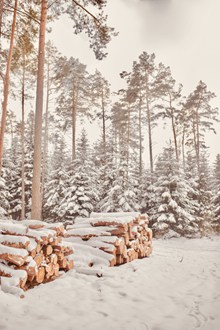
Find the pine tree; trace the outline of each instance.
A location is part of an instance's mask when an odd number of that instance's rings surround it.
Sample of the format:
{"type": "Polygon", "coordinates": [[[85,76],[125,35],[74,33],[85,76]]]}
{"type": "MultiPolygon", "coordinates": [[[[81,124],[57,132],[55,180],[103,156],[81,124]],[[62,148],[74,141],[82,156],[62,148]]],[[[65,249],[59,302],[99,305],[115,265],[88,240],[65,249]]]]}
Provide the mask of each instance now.
{"type": "Polygon", "coordinates": [[[96,174],[89,157],[90,153],[87,136],[84,130],[83,130],[77,144],[77,160],[71,164],[68,173],[69,178],[67,184],[68,185],[66,189],[64,197],[60,204],[59,213],[61,217],[67,221],[74,221],[75,218],[79,216],[82,217],[89,217],[90,214],[94,209],[99,198],[99,194],[96,185],[96,174]]]}
{"type": "Polygon", "coordinates": [[[123,161],[117,166],[112,166],[106,169],[105,180],[103,184],[105,192],[104,196],[102,196],[102,200],[99,204],[99,207],[102,212],[125,212],[138,211],[139,207],[138,202],[137,183],[128,173],[127,162],[123,161]]]}
{"type": "Polygon", "coordinates": [[[199,228],[192,210],[191,208],[192,202],[189,197],[191,189],[187,182],[184,178],[179,168],[178,162],[176,161],[174,151],[172,147],[164,148],[163,154],[158,159],[155,174],[156,180],[154,184],[154,194],[152,197],[154,206],[149,211],[152,227],[156,236],[166,235],[169,236],[192,236],[199,232],[199,228]]]}
{"type": "Polygon", "coordinates": [[[215,195],[214,196],[212,200],[213,218],[213,220],[211,224],[214,231],[218,233],[220,233],[220,185],[219,188],[215,195]]]}
{"type": "Polygon", "coordinates": [[[4,166],[3,165],[2,171],[2,175],[0,178],[0,219],[10,218],[10,194],[7,183],[5,182],[8,182],[8,176],[9,174],[4,166]]]}
{"type": "Polygon", "coordinates": [[[52,167],[51,165],[50,173],[51,173],[45,186],[44,198],[43,205],[43,217],[45,220],[55,222],[63,220],[60,214],[60,209],[62,205],[61,201],[62,201],[65,196],[66,188],[67,188],[68,174],[66,168],[66,148],[64,140],[64,136],[56,134],[54,144],[54,150],[53,154],[51,158],[52,162],[52,167]]]}
{"type": "Polygon", "coordinates": [[[217,154],[216,159],[214,164],[213,179],[213,196],[211,202],[212,209],[213,213],[213,220],[211,224],[213,229],[217,232],[220,233],[220,154],[217,154]]]}
{"type": "Polygon", "coordinates": [[[213,177],[213,189],[214,191],[218,191],[220,184],[220,154],[217,154],[216,159],[214,164],[213,177]]]}
{"type": "Polygon", "coordinates": [[[69,60],[65,57],[61,57],[57,63],[58,67],[56,75],[56,80],[57,88],[59,88],[59,94],[57,102],[58,103],[57,110],[58,115],[60,116],[64,123],[64,129],[71,128],[72,134],[72,160],[75,160],[76,156],[76,136],[77,120],[80,114],[81,117],[89,115],[88,110],[88,104],[86,103],[88,100],[90,95],[88,78],[88,74],[86,70],[86,65],[82,64],[79,60],[72,57],[69,60]]]}
{"type": "Polygon", "coordinates": [[[22,208],[21,201],[22,203],[21,194],[21,156],[20,141],[20,137],[17,135],[15,135],[12,140],[12,143],[10,153],[10,161],[9,165],[10,173],[10,179],[8,183],[9,184],[10,194],[10,213],[13,219],[20,220],[21,216],[21,206],[22,208]]]}
{"type": "Polygon", "coordinates": [[[188,121],[187,129],[187,133],[188,137],[185,143],[194,150],[198,174],[200,176],[200,164],[202,152],[206,147],[205,142],[205,133],[213,131],[215,134],[214,123],[218,121],[218,108],[212,108],[211,101],[217,96],[208,90],[207,86],[204,82],[200,81],[196,88],[188,97],[184,105],[183,110],[185,119],[188,121]]]}

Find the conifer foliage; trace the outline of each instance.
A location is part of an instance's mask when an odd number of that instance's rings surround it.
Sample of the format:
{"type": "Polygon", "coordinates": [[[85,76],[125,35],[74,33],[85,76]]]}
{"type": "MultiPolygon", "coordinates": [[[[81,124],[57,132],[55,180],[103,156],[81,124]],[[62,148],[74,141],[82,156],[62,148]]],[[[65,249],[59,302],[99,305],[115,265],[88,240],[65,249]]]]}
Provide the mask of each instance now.
{"type": "Polygon", "coordinates": [[[165,148],[158,160],[155,172],[156,179],[153,185],[153,189],[154,193],[151,197],[153,206],[149,211],[151,215],[152,227],[154,230],[156,235],[187,235],[192,235],[198,232],[199,228],[196,222],[195,214],[193,214],[192,202],[190,198],[191,189],[180,170],[179,165],[176,160],[173,148],[169,147],[170,148],[165,148]]]}

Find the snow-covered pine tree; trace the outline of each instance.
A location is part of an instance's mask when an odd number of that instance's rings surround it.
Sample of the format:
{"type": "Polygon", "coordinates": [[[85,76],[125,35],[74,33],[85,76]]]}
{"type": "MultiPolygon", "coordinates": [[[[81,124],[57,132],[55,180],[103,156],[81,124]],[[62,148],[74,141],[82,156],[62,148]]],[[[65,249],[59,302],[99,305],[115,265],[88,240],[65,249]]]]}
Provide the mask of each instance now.
{"type": "Polygon", "coordinates": [[[208,161],[208,156],[205,152],[201,152],[200,157],[200,169],[198,179],[198,191],[199,193],[198,198],[199,208],[199,212],[197,215],[197,219],[200,219],[199,223],[200,229],[200,230],[204,235],[208,234],[211,230],[211,222],[212,218],[211,203],[212,196],[211,185],[211,176],[210,169],[208,161]]]}
{"type": "Polygon", "coordinates": [[[217,154],[214,165],[213,173],[213,177],[212,181],[213,191],[215,191],[219,189],[220,183],[220,154],[217,154]]]}
{"type": "Polygon", "coordinates": [[[213,217],[211,225],[215,232],[220,233],[220,155],[219,153],[216,157],[215,164],[214,163],[213,182],[213,196],[211,202],[213,214],[213,217]]]}
{"type": "Polygon", "coordinates": [[[8,189],[8,185],[6,183],[7,180],[4,179],[6,178],[8,173],[6,169],[3,165],[2,170],[2,174],[0,178],[0,219],[5,219],[10,217],[10,202],[9,204],[10,198],[10,194],[8,189]]]}
{"type": "Polygon", "coordinates": [[[13,219],[19,220],[21,216],[21,201],[22,203],[21,196],[21,156],[20,139],[18,135],[13,135],[10,151],[9,158],[7,164],[8,168],[10,172],[8,177],[9,181],[8,182],[10,194],[10,213],[13,219]]]}
{"type": "Polygon", "coordinates": [[[171,146],[165,149],[158,159],[155,171],[155,176],[156,180],[154,184],[154,193],[151,197],[154,205],[149,211],[151,225],[153,229],[155,236],[160,236],[164,235],[168,237],[173,236],[193,236],[197,234],[199,230],[199,228],[195,220],[195,217],[191,209],[192,202],[189,196],[191,189],[180,170],[179,165],[175,157],[174,150],[171,146]]]}
{"type": "Polygon", "coordinates": [[[145,170],[143,173],[142,178],[142,182],[140,186],[139,187],[139,195],[138,200],[140,205],[140,209],[142,213],[148,213],[148,210],[152,208],[154,205],[154,191],[153,178],[152,174],[149,170],[145,170]]]}
{"type": "Polygon", "coordinates": [[[138,198],[137,187],[137,183],[132,177],[130,173],[128,173],[128,166],[126,161],[123,161],[118,165],[113,164],[107,168],[107,171],[105,176],[105,180],[103,183],[104,190],[105,192],[99,204],[100,210],[103,212],[128,212],[135,211],[139,210],[138,198]]]}
{"type": "Polygon", "coordinates": [[[47,184],[45,186],[44,198],[43,203],[43,216],[44,220],[53,222],[62,221],[62,213],[60,216],[60,208],[62,208],[62,204],[61,202],[65,196],[66,188],[67,188],[68,174],[66,168],[67,164],[66,163],[66,148],[64,140],[64,136],[56,134],[55,137],[53,154],[51,158],[51,169],[47,184]]]}
{"type": "Polygon", "coordinates": [[[211,224],[214,231],[218,233],[220,233],[220,186],[219,189],[215,195],[214,196],[212,200],[213,215],[213,219],[211,224]]]}
{"type": "Polygon", "coordinates": [[[69,168],[68,175],[67,187],[64,193],[64,196],[60,204],[59,211],[59,215],[66,221],[73,222],[76,217],[89,217],[90,213],[94,210],[95,206],[98,201],[99,197],[98,191],[96,185],[96,176],[95,169],[90,159],[90,150],[88,141],[87,136],[85,130],[82,130],[81,135],[77,142],[76,159],[74,162],[72,162],[69,168]]]}
{"type": "Polygon", "coordinates": [[[32,192],[32,188],[33,168],[33,164],[34,142],[34,133],[33,135],[34,129],[34,112],[30,111],[28,114],[25,125],[25,137],[24,146],[25,150],[24,163],[24,172],[25,200],[25,216],[26,218],[30,218],[31,214],[32,192]]]}

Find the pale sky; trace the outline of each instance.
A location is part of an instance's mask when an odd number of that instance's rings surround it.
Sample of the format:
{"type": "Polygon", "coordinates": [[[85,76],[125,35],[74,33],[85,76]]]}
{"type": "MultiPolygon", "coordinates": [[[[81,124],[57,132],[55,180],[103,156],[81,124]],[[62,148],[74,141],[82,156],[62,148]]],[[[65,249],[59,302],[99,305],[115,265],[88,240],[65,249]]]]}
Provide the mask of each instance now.
{"type": "MultiPolygon", "coordinates": [[[[183,91],[186,96],[194,90],[199,80],[203,80],[211,91],[219,95],[213,105],[220,107],[220,18],[220,0],[108,0],[107,11],[109,25],[113,26],[120,33],[108,44],[108,57],[102,61],[97,61],[90,47],[86,35],[73,35],[72,23],[65,16],[58,22],[52,22],[53,31],[49,38],[53,38],[55,44],[64,55],[78,58],[82,63],[87,64],[88,71],[92,73],[97,68],[110,82],[114,91],[124,86],[123,80],[118,76],[122,70],[131,71],[132,63],[144,51],[155,54],[157,62],[163,62],[166,66],[170,66],[173,76],[178,83],[182,83],[184,87],[183,91]]],[[[211,157],[220,152],[220,124],[217,124],[218,135],[209,135],[207,143],[210,147],[211,157]]]]}

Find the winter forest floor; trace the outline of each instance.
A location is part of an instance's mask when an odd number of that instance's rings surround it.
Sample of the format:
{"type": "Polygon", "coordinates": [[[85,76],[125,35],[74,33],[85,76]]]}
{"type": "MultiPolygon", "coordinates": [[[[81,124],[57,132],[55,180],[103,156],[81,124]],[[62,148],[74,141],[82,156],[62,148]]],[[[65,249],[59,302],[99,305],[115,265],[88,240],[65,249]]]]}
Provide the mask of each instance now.
{"type": "Polygon", "coordinates": [[[3,293],[0,289],[0,329],[21,330],[29,329],[64,330],[113,330],[190,330],[194,329],[211,330],[220,330],[220,237],[198,239],[187,239],[153,240],[154,251],[151,257],[133,262],[119,267],[109,268],[104,271],[104,277],[99,277],[80,274],[74,270],[67,273],[55,281],[50,283],[41,285],[27,292],[25,298],[21,299],[9,294],[3,293]]]}

